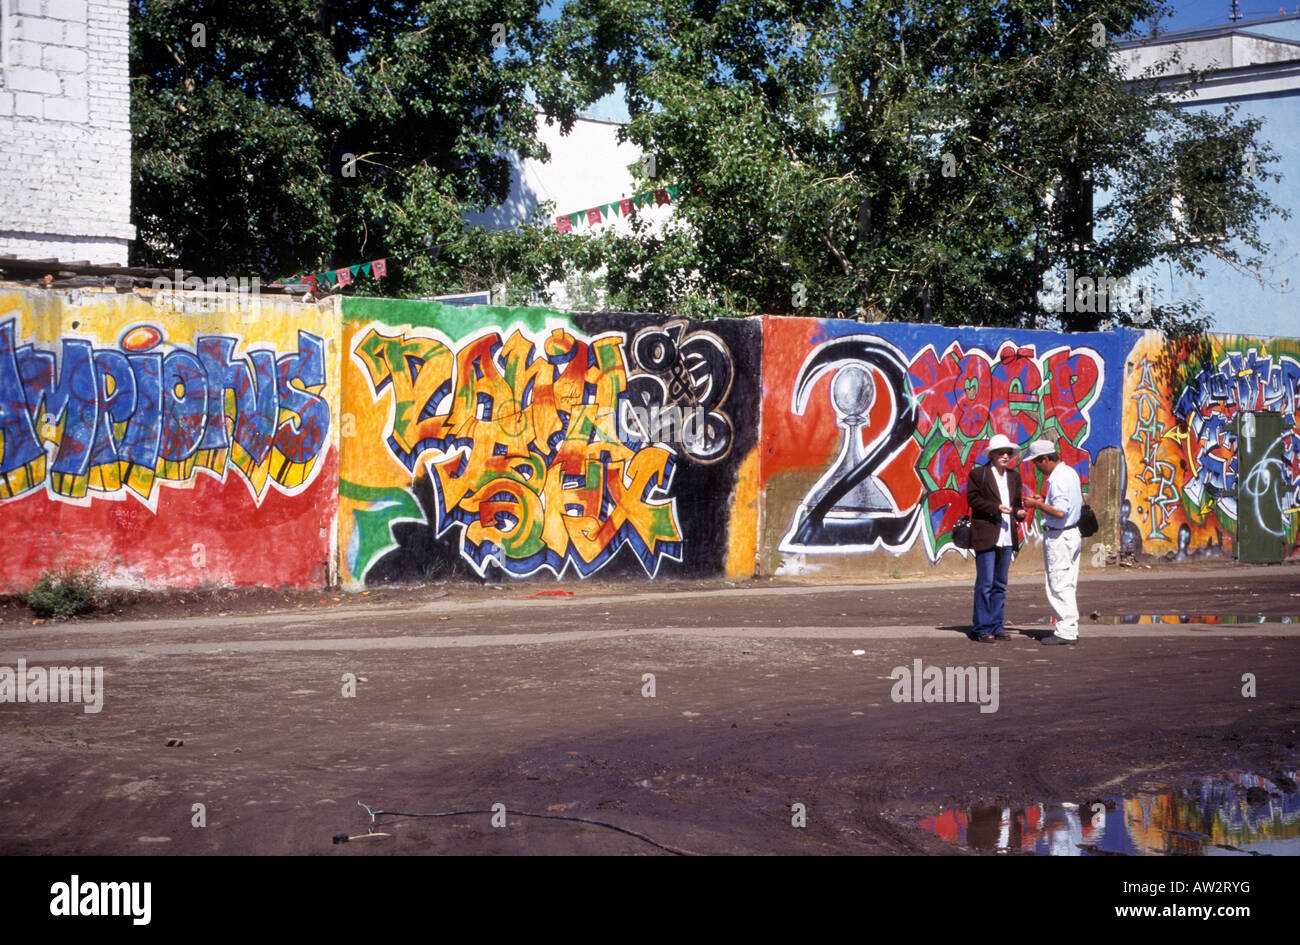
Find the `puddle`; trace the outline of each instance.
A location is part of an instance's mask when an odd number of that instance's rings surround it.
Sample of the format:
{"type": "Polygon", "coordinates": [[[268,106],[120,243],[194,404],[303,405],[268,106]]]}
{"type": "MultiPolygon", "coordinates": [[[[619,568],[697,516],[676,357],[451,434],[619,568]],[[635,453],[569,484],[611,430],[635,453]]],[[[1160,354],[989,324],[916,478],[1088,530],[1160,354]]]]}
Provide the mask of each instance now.
{"type": "MultiPolygon", "coordinates": [[[[1103,615],[1085,618],[1094,624],[1214,624],[1218,625],[1279,623],[1300,625],[1300,616],[1224,615],[1160,614],[1144,614],[1142,615],[1103,615]]],[[[1047,624],[1053,622],[1054,618],[1049,616],[1037,619],[1036,623],[1047,624]]]]}
{"type": "Polygon", "coordinates": [[[1251,774],[1231,773],[1205,778],[1188,790],[1136,794],[1125,798],[1101,798],[1083,805],[1065,803],[1032,805],[1018,808],[987,806],[955,809],[920,820],[918,825],[953,843],[987,852],[1075,856],[1110,855],[1300,856],[1300,790],[1296,783],[1298,771],[1285,771],[1285,790],[1272,780],[1251,774]]]}

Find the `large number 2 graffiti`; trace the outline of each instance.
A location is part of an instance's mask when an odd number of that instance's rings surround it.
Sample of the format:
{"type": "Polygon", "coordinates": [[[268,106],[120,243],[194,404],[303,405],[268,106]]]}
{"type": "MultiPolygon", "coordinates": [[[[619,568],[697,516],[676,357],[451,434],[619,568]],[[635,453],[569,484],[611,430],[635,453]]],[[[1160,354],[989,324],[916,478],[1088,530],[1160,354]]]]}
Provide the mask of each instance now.
{"type": "Polygon", "coordinates": [[[802,416],[815,382],[834,370],[829,395],[843,436],[838,457],[802,501],[779,548],[787,553],[825,553],[875,549],[905,550],[920,533],[931,561],[951,547],[951,526],[967,510],[964,495],[967,477],[982,447],[997,432],[1024,446],[1037,437],[1054,438],[1063,460],[1088,481],[1090,455],[1085,445],[1090,430],[1089,407],[1098,399],[1105,378],[1102,357],[1092,349],[1057,348],[1037,357],[1034,347],[1004,343],[993,357],[977,349],[965,353],[956,341],[940,355],[929,345],[908,363],[896,348],[876,336],[860,335],[824,342],[807,357],[796,381],[791,411],[802,416]],[[923,489],[920,504],[901,509],[879,474],[897,463],[909,441],[920,451],[913,470],[923,489]],[[870,406],[881,393],[879,380],[894,406],[885,430],[867,430],[870,406]]]}
{"type": "Polygon", "coordinates": [[[843,551],[901,545],[910,539],[916,516],[914,510],[900,510],[887,488],[875,474],[908,442],[917,421],[917,404],[907,393],[906,364],[898,350],[874,336],[850,336],[822,344],[805,361],[795,381],[792,411],[803,416],[812,390],[819,378],[834,371],[829,393],[839,426],[844,431],[838,458],[804,498],[779,548],[786,552],[813,552],[828,548],[843,551]],[[894,406],[888,425],[864,445],[864,435],[869,411],[877,395],[873,374],[884,379],[894,406]]]}

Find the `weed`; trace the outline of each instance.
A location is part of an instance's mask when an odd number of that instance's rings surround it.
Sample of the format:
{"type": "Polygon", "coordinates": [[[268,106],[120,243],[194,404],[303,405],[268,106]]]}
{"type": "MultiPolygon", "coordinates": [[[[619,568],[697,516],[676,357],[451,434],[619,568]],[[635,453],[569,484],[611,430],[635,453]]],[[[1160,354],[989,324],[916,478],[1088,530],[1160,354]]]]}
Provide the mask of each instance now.
{"type": "Polygon", "coordinates": [[[27,595],[27,603],[39,617],[69,617],[90,612],[95,609],[95,597],[101,586],[101,578],[97,569],[63,565],[65,566],[45,570],[27,595]]]}

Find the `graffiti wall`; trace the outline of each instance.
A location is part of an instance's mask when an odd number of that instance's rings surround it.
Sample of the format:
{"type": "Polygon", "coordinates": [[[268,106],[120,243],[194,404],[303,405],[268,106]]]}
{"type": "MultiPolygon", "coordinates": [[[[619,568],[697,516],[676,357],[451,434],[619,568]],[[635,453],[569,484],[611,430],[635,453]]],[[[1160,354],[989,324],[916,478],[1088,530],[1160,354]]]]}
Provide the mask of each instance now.
{"type": "MultiPolygon", "coordinates": [[[[762,488],[764,505],[762,568],[767,573],[837,576],[926,570],[947,559],[959,565],[969,555],[951,544],[952,525],[966,512],[965,479],[992,435],[1003,433],[1023,447],[1037,437],[1056,440],[1062,459],[1078,471],[1087,491],[1102,462],[1115,463],[1120,429],[1118,406],[1107,366],[1121,363],[1122,340],[1115,334],[1077,335],[893,325],[865,325],[847,321],[771,318],[764,323],[762,488]]],[[[1032,465],[1021,465],[1023,479],[1043,491],[1032,465]]],[[[1039,535],[1037,523],[1030,523],[1029,537],[1039,535]]]]}
{"type": "Polygon", "coordinates": [[[1240,516],[1249,516],[1281,535],[1288,558],[1300,554],[1300,424],[1296,409],[1300,395],[1300,342],[1290,339],[1211,335],[1177,342],[1149,332],[1132,348],[1126,367],[1124,407],[1124,447],[1128,473],[1123,515],[1123,541],[1127,550],[1179,559],[1232,554],[1240,516]],[[1269,461],[1256,467],[1239,483],[1237,417],[1242,411],[1280,414],[1282,432],[1269,461]]]}
{"type": "Polygon", "coordinates": [[[91,292],[0,290],[0,545],[0,585],[7,589],[28,587],[44,569],[61,564],[97,566],[111,584],[150,587],[183,587],[207,584],[321,585],[330,578],[337,464],[337,317],[331,304],[317,307],[255,297],[176,307],[168,297],[91,292]]]}
{"type": "Polygon", "coordinates": [[[456,574],[493,580],[549,576],[747,576],[753,573],[757,530],[756,461],[760,326],[757,321],[694,322],[641,315],[567,314],[540,308],[451,307],[412,301],[343,299],[344,394],[338,537],[343,581],[353,585],[441,578],[456,574]]]}
{"type": "MultiPolygon", "coordinates": [[[[158,588],[221,585],[359,586],[436,580],[649,579],[766,575],[842,578],[908,577],[940,570],[969,575],[972,555],[952,545],[952,526],[966,511],[966,478],[991,436],[1001,432],[1020,445],[1048,437],[1082,479],[1102,529],[1084,544],[1084,568],[1105,567],[1121,549],[1175,560],[1232,553],[1242,522],[1300,556],[1300,340],[1224,336],[1171,341],[1155,333],[1119,332],[1080,335],[789,318],[695,321],[656,315],[446,306],[430,302],[345,298],[314,305],[268,296],[198,305],[199,297],[15,288],[0,293],[0,593],[25,590],[51,565],[94,565],[112,585],[158,588]],[[1250,414],[1275,442],[1237,441],[1250,414]]],[[[1039,570],[1041,522],[1033,521],[1017,571],[1039,570]]],[[[1037,472],[1024,462],[1021,476],[1041,493],[1037,472]]]]}

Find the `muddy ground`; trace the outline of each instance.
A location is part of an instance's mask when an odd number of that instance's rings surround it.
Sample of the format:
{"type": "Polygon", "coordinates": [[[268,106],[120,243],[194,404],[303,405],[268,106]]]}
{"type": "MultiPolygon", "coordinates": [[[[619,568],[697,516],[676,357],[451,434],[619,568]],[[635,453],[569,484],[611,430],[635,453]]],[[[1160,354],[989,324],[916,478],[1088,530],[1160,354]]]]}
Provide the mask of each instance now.
{"type": "MultiPolygon", "coordinates": [[[[1300,764],[1300,630],[1292,624],[1114,624],[1084,620],[1078,648],[1043,648],[1034,639],[1050,628],[1040,579],[1013,582],[1007,614],[1015,639],[988,647],[967,640],[971,585],[957,582],[839,586],[752,584],[445,586],[369,594],[246,592],[129,603],[110,619],[38,624],[13,605],[0,625],[0,666],[103,666],[105,698],[98,714],[72,704],[0,703],[0,854],[175,854],[664,853],[663,847],[596,825],[507,814],[502,828],[486,813],[431,819],[380,818],[386,838],[331,844],[332,835],[365,833],[363,802],[375,809],[436,812],[493,808],[600,820],[642,834],[665,847],[699,853],[953,854],[963,852],[915,826],[917,818],[971,803],[1087,802],[1099,796],[1174,786],[1229,768],[1273,775],[1300,764]],[[999,709],[983,714],[974,703],[895,703],[890,672],[919,658],[927,665],[999,668],[999,709]],[[1258,679],[1255,698],[1241,695],[1245,672],[1258,679]],[[806,807],[806,827],[792,827],[794,804],[806,807]],[[355,675],[355,697],[344,697],[345,674],[355,675]]],[[[1080,610],[1109,618],[1132,614],[1300,615],[1300,566],[1199,565],[1084,576],[1080,610]]]]}

